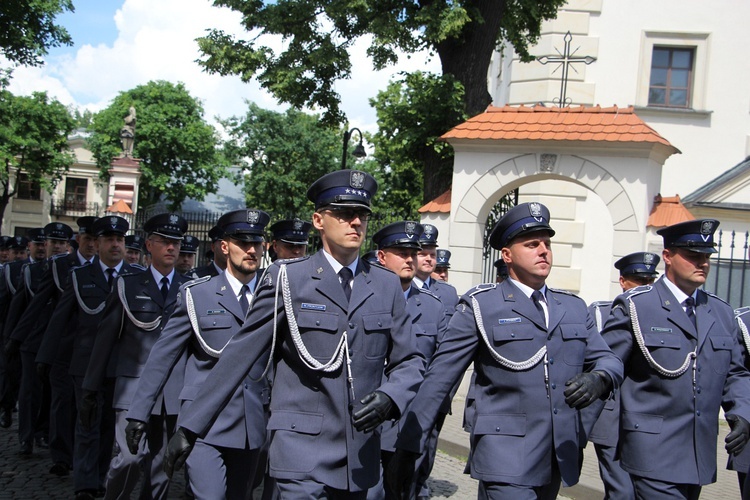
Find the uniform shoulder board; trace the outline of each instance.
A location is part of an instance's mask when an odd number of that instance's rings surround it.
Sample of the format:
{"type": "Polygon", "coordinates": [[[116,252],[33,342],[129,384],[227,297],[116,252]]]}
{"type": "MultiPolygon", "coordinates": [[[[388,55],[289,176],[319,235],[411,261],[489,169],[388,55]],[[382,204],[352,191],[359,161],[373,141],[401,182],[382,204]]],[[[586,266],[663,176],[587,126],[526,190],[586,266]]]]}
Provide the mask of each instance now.
{"type": "Polygon", "coordinates": [[[211,278],[211,276],[203,276],[205,277],[196,278],[189,281],[187,283],[183,284],[183,288],[188,288],[196,285],[202,283],[209,281],[211,278]]]}
{"type": "Polygon", "coordinates": [[[628,297],[628,298],[636,296],[643,293],[649,292],[653,289],[653,285],[641,285],[643,286],[638,286],[630,289],[622,293],[628,297]]]}
{"type": "Polygon", "coordinates": [[[607,306],[612,304],[612,301],[596,301],[591,303],[591,306],[596,307],[600,307],[607,306]]]}
{"type": "Polygon", "coordinates": [[[471,296],[491,290],[497,289],[497,283],[483,283],[485,284],[480,284],[476,286],[468,292],[468,295],[471,296]]]}
{"type": "Polygon", "coordinates": [[[744,306],[734,310],[735,316],[739,317],[749,312],[750,312],[750,306],[744,306]]]}
{"type": "Polygon", "coordinates": [[[310,255],[307,255],[296,258],[290,259],[277,259],[277,261],[276,262],[289,265],[294,264],[308,260],[310,257],[310,255]]]}
{"type": "Polygon", "coordinates": [[[55,260],[57,260],[61,258],[66,258],[70,255],[66,253],[60,253],[62,254],[57,254],[52,256],[50,259],[54,261],[55,260]]]}
{"type": "Polygon", "coordinates": [[[419,292],[419,293],[428,295],[435,298],[435,299],[439,300],[441,299],[430,290],[424,289],[420,287],[415,287],[419,292]]]}
{"type": "Polygon", "coordinates": [[[555,293],[560,293],[571,296],[575,296],[578,297],[575,294],[567,290],[548,287],[547,288],[548,290],[555,293]]]}
{"type": "Polygon", "coordinates": [[[131,267],[142,271],[144,271],[148,268],[140,264],[134,263],[133,264],[129,264],[131,267]]]}
{"type": "Polygon", "coordinates": [[[726,300],[719,296],[705,290],[703,290],[707,295],[716,299],[717,299],[723,303],[729,305],[731,308],[731,306],[726,300]]]}

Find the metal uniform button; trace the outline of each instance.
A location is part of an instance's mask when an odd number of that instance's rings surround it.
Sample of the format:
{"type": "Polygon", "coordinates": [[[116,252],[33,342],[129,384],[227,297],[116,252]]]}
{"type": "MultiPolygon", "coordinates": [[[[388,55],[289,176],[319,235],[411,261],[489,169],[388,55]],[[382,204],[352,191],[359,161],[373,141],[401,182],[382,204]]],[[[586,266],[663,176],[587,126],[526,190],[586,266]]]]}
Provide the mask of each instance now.
{"type": "Polygon", "coordinates": [[[554,358],[550,357],[549,360],[549,364],[551,364],[549,365],[554,364],[554,358]]]}
{"type": "Polygon", "coordinates": [[[557,408],[553,408],[553,413],[556,414],[558,413],[558,409],[557,408]]]}
{"type": "Polygon", "coordinates": [[[350,322],[349,324],[349,328],[354,328],[355,325],[354,324],[350,322]]]}
{"type": "Polygon", "coordinates": [[[296,428],[296,424],[292,424],[291,427],[293,429],[295,429],[296,428]]]}
{"type": "Polygon", "coordinates": [[[382,321],[379,320],[378,322],[378,326],[382,326],[382,321]]]}
{"type": "Polygon", "coordinates": [[[500,431],[500,427],[498,425],[495,429],[496,432],[499,432],[500,431]]]}
{"type": "Polygon", "coordinates": [[[696,414],[698,415],[696,416],[700,416],[701,414],[700,410],[697,410],[696,414]]]}
{"type": "Polygon", "coordinates": [[[320,321],[318,320],[316,320],[316,326],[320,326],[320,321]]]}
{"type": "Polygon", "coordinates": [[[638,429],[639,428],[639,424],[637,422],[634,426],[635,429],[638,429]]]}
{"type": "Polygon", "coordinates": [[[556,385],[557,384],[553,383],[552,382],[551,387],[553,390],[556,389],[556,385]]]}
{"type": "Polygon", "coordinates": [[[515,333],[511,333],[510,336],[513,338],[515,338],[515,333]]]}

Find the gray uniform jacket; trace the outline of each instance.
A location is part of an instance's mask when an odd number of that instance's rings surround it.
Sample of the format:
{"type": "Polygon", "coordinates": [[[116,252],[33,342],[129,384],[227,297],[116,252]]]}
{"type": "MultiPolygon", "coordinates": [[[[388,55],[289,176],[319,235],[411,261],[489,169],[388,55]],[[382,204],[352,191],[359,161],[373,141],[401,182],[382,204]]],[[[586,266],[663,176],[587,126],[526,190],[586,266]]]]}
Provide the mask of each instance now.
{"type": "Polygon", "coordinates": [[[444,281],[430,278],[430,283],[429,290],[439,298],[444,303],[445,310],[448,321],[454,313],[459,300],[456,288],[444,281]]]}
{"type": "MultiPolygon", "coordinates": [[[[243,324],[244,318],[240,304],[224,274],[216,277],[206,277],[187,283],[181,288],[177,305],[159,339],[153,346],[128,412],[128,418],[147,422],[156,400],[168,378],[171,369],[179,360],[183,352],[187,351],[184,385],[180,397],[183,402],[183,410],[191,404],[195,396],[218,361],[224,347],[243,324]],[[195,316],[195,326],[191,322],[185,294],[189,288],[195,316]]],[[[264,406],[268,397],[268,385],[264,379],[258,382],[252,380],[260,378],[267,358],[254,366],[249,375],[243,379],[233,392],[229,401],[213,423],[204,438],[206,443],[221,447],[259,449],[266,438],[264,406]]]]}
{"type": "MultiPolygon", "coordinates": [[[[734,311],[740,328],[740,336],[739,341],[743,354],[744,364],[746,368],[750,369],[750,333],[747,332],[750,327],[750,307],[743,307],[734,311]]],[[[729,469],[744,473],[748,473],[750,469],[750,446],[745,446],[741,453],[736,456],[729,455],[727,467],[729,469]]]]}
{"type": "Polygon", "coordinates": [[[719,405],[723,406],[726,413],[740,415],[750,422],[750,375],[742,363],[742,353],[738,340],[738,327],[731,307],[720,299],[699,289],[695,309],[697,331],[680,304],[666,286],[663,275],[653,286],[634,288],[616,298],[602,335],[612,349],[625,363],[625,378],[621,390],[621,427],[619,447],[622,468],[633,475],[674,483],[689,484],[708,484],[716,480],[716,447],[719,405]],[[653,360],[666,370],[677,371],[697,346],[697,365],[690,364],[682,375],[670,377],[660,374],[649,362],[635,340],[629,307],[631,301],[635,305],[645,347],[653,360]]]}
{"type": "MultiPolygon", "coordinates": [[[[17,289],[11,300],[4,327],[6,337],[19,341],[21,351],[33,353],[37,353],[44,332],[44,328],[35,328],[37,321],[27,321],[24,330],[16,328],[20,324],[25,312],[41,288],[44,275],[48,273],[51,267],[50,258],[23,265],[21,273],[21,278],[17,289]]],[[[40,313],[44,312],[51,314],[47,300],[42,305],[40,313]]]]}
{"type": "Polygon", "coordinates": [[[220,274],[217,269],[213,262],[209,263],[209,264],[192,269],[186,273],[190,277],[194,279],[203,277],[208,276],[214,277],[220,274]]]}
{"type": "Polygon", "coordinates": [[[622,378],[622,363],[609,349],[597,330],[581,299],[569,293],[547,288],[546,298],[549,308],[549,329],[544,323],[532,301],[510,281],[481,285],[471,290],[461,298],[456,312],[449,323],[448,331],[428,369],[423,383],[403,422],[397,447],[420,452],[443,399],[473,360],[475,364],[475,410],[471,439],[471,476],[486,482],[510,483],[525,486],[543,486],[551,481],[551,462],[556,459],[564,483],[569,486],[577,483],[579,474],[578,460],[580,423],[578,413],[564,402],[565,382],[584,370],[593,369],[608,373],[616,389],[622,378]],[[492,353],[512,362],[530,361],[545,346],[547,351],[547,363],[542,359],[532,366],[521,369],[509,368],[499,362],[492,353]],[[481,335],[475,314],[474,307],[479,308],[487,342],[481,335]]]}
{"type": "MultiPolygon", "coordinates": [[[[429,362],[443,338],[447,330],[447,318],[443,313],[445,305],[433,294],[412,284],[407,301],[407,309],[412,321],[411,329],[416,338],[418,348],[424,357],[429,368],[429,362]]],[[[381,439],[381,446],[382,450],[394,451],[398,433],[398,421],[388,421],[383,424],[381,439]]]]}
{"type": "MultiPolygon", "coordinates": [[[[596,401],[588,407],[581,410],[581,418],[585,434],[589,440],[597,444],[612,447],[617,446],[619,435],[620,395],[617,391],[613,396],[602,401],[596,401]]],[[[597,326],[597,330],[601,331],[610,314],[612,301],[593,302],[588,309],[597,326]]]]}
{"type": "Polygon", "coordinates": [[[399,280],[392,272],[360,260],[348,304],[340,282],[321,250],[312,256],[293,261],[277,261],[266,271],[243,327],[227,346],[193,403],[181,417],[181,426],[202,436],[207,433],[214,418],[252,367],[266,356],[271,344],[274,331],[274,312],[278,314],[277,342],[274,357],[275,370],[271,399],[271,413],[268,425],[271,435],[269,455],[271,475],[278,478],[311,479],[338,489],[362,492],[378,483],[380,466],[380,432],[363,433],[354,430],[351,414],[361,406],[359,400],[376,389],[388,395],[401,413],[407,407],[422,379],[424,361],[417,349],[399,280]],[[320,362],[327,362],[337,350],[343,331],[347,332],[354,397],[347,379],[346,363],[330,373],[313,370],[305,364],[291,338],[287,315],[280,295],[275,307],[276,285],[281,264],[286,264],[293,311],[303,343],[310,355],[320,362]],[[388,381],[383,382],[384,369],[388,381]]]}
{"type": "MultiPolygon", "coordinates": [[[[22,341],[28,339],[34,343],[38,356],[46,329],[67,281],[70,269],[80,265],[77,253],[56,255],[49,259],[47,268],[42,277],[36,292],[25,309],[11,336],[16,339],[22,341]]],[[[62,347],[66,354],[70,353],[69,344],[62,347]]]]}
{"type": "MultiPolygon", "coordinates": [[[[37,361],[51,364],[51,361],[58,360],[65,355],[59,345],[71,342],[69,374],[78,377],[84,377],[90,360],[95,340],[99,332],[99,323],[103,316],[105,303],[110,293],[110,287],[99,263],[99,258],[95,257],[90,265],[77,267],[72,270],[64,291],[55,309],[44,336],[41,349],[37,356],[37,361]],[[67,325],[67,333],[63,330],[67,325]]],[[[144,272],[141,267],[123,263],[119,274],[123,276],[144,272]]],[[[114,376],[114,372],[110,371],[107,375],[114,376]]],[[[110,370],[114,370],[111,363],[110,370]]]]}
{"type": "MultiPolygon", "coordinates": [[[[114,291],[108,296],[82,386],[84,390],[97,391],[102,388],[110,357],[116,346],[117,353],[113,374],[116,378],[113,407],[117,409],[128,409],[150,351],[160,334],[175,306],[179,287],[190,280],[186,276],[175,273],[165,302],[151,272],[149,268],[141,273],[119,277],[115,280],[114,291]],[[123,303],[118,292],[119,281],[123,284],[127,306],[123,303]],[[133,319],[140,323],[150,325],[145,328],[134,323],[133,319]]],[[[161,414],[162,399],[168,415],[179,414],[179,395],[183,386],[184,358],[174,367],[154,410],[154,414],[161,414]]]]}

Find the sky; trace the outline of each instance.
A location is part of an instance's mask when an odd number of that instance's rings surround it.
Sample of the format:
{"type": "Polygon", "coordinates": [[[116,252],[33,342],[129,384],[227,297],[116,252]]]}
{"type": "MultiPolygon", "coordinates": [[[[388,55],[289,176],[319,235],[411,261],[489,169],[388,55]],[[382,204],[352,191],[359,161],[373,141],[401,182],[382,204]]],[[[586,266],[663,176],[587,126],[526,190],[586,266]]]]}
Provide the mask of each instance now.
{"type": "MultiPolygon", "coordinates": [[[[249,36],[241,27],[239,14],[228,9],[213,6],[211,0],[73,0],[75,12],[59,16],[56,22],[69,30],[75,46],[51,49],[42,68],[19,67],[15,69],[9,90],[18,95],[27,95],[35,91],[44,91],[64,104],[96,112],[104,108],[120,93],[152,80],[167,80],[174,83],[183,82],[191,94],[203,103],[206,119],[212,124],[217,116],[224,118],[242,115],[246,109],[245,100],[255,101],[260,107],[282,111],[289,105],[279,103],[254,81],[243,83],[238,77],[211,75],[204,72],[195,61],[200,57],[195,39],[204,35],[206,29],[216,28],[243,38],[249,36]]],[[[368,101],[386,87],[392,76],[401,71],[423,70],[439,72],[439,62],[421,54],[401,58],[398,65],[376,73],[365,53],[368,40],[361,40],[352,48],[353,78],[338,83],[336,89],[342,97],[342,110],[348,116],[349,126],[372,132],[376,131],[376,116],[368,101]]],[[[279,40],[270,40],[269,45],[279,47],[279,40]]]]}

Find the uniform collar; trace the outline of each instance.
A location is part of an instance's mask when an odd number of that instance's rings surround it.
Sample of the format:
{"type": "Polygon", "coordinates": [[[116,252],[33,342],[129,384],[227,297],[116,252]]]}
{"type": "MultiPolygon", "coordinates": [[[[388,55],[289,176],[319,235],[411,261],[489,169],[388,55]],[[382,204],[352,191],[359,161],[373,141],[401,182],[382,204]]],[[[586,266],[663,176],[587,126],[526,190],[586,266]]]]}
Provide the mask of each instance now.
{"type": "MultiPolygon", "coordinates": [[[[531,298],[532,293],[536,290],[510,277],[508,277],[509,282],[510,281],[518,288],[529,298],[531,298]]],[[[542,285],[544,286],[539,290],[544,298],[546,303],[546,289],[547,289],[546,285],[542,285]]]]}
{"type": "MultiPolygon", "coordinates": [[[[344,266],[340,263],[332,256],[327,252],[323,249],[323,254],[337,275],[339,272],[344,266]]],[[[357,257],[350,265],[346,266],[352,271],[352,276],[356,275],[356,270],[358,265],[359,257],[357,257]]]]}
{"type": "MultiPolygon", "coordinates": [[[[663,276],[663,281],[664,283],[677,300],[680,305],[684,304],[684,301],[689,297],[672,282],[668,278],[665,273],[663,276]]],[[[691,295],[697,304],[697,288],[691,295]]]]}
{"type": "MultiPolygon", "coordinates": [[[[164,276],[159,272],[152,266],[150,268],[152,275],[154,279],[157,284],[161,284],[161,281],[164,276]]],[[[166,277],[168,280],[170,287],[173,280],[175,272],[173,268],[172,270],[166,277]]]]}

